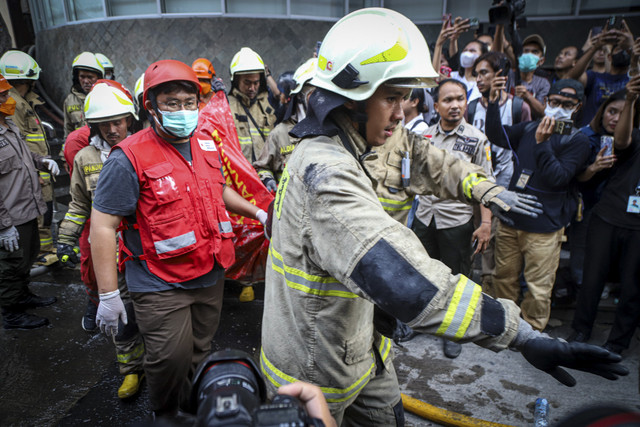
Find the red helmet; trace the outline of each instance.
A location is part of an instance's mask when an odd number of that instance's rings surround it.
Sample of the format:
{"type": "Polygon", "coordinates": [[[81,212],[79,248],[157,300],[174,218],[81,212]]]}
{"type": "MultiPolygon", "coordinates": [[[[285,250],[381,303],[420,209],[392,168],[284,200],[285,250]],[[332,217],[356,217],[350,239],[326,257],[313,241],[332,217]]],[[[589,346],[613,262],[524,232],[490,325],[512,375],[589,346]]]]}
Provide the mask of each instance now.
{"type": "Polygon", "coordinates": [[[211,79],[216,76],[215,70],[211,62],[205,58],[198,58],[193,62],[192,67],[198,78],[203,79],[211,79]]]}
{"type": "Polygon", "coordinates": [[[182,62],[175,60],[161,60],[151,64],[145,71],[143,99],[143,105],[146,103],[148,91],[152,88],[164,83],[172,81],[186,81],[194,83],[196,86],[198,91],[200,91],[200,83],[194,71],[189,66],[182,62]]]}
{"type": "Polygon", "coordinates": [[[124,86],[118,82],[113,80],[105,79],[99,79],[93,84],[92,89],[99,83],[103,83],[120,90],[133,102],[133,97],[129,90],[124,86]]]}

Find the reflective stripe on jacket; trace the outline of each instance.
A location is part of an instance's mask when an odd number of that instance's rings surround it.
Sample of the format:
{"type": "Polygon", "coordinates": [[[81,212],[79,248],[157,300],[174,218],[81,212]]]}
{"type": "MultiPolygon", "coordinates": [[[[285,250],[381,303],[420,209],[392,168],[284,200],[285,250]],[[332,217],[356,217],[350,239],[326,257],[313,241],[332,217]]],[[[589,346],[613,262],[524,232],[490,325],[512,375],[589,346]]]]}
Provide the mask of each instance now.
{"type": "Polygon", "coordinates": [[[133,135],[114,147],[122,150],[133,165],[139,180],[140,190],[136,213],[137,226],[140,236],[144,254],[140,258],[146,260],[149,270],[158,277],[170,283],[179,283],[199,277],[211,271],[216,260],[225,269],[235,261],[234,247],[231,239],[234,235],[222,196],[225,181],[220,169],[221,165],[216,147],[210,136],[195,134],[190,141],[193,160],[191,166],[171,144],[158,137],[151,127],[133,135]]]}
{"type": "Polygon", "coordinates": [[[85,125],[84,112],[84,102],[86,97],[85,93],[73,87],[63,103],[65,138],[73,131],[85,125]]]}

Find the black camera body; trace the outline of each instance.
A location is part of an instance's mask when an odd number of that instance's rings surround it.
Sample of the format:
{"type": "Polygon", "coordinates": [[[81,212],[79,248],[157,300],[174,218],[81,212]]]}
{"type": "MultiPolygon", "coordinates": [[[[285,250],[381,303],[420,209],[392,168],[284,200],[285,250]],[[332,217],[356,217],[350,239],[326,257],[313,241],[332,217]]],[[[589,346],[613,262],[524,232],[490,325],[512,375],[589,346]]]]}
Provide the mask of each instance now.
{"type": "Polygon", "coordinates": [[[526,0],[493,0],[492,5],[489,9],[489,22],[492,24],[502,24],[507,25],[512,23],[524,13],[526,5],[526,0]]]}
{"type": "Polygon", "coordinates": [[[222,426],[283,426],[300,427],[325,425],[319,420],[309,417],[302,403],[294,397],[283,395],[276,396],[271,403],[267,403],[266,385],[256,364],[249,354],[239,350],[222,350],[209,355],[199,366],[194,377],[191,396],[191,406],[196,413],[196,427],[222,426]]]}

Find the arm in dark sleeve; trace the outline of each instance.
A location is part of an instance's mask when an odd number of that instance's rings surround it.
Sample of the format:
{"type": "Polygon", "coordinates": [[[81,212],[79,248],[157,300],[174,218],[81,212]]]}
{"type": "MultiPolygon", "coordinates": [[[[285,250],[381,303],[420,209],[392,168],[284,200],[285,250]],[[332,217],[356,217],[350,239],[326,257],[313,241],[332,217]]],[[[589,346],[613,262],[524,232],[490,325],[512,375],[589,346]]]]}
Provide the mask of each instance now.
{"type": "Polygon", "coordinates": [[[500,147],[510,149],[516,151],[522,134],[522,129],[519,125],[513,126],[502,126],[501,117],[498,102],[493,103],[489,102],[487,107],[485,128],[485,132],[489,140],[494,144],[500,147]]]}
{"type": "Polygon", "coordinates": [[[579,171],[583,170],[589,156],[590,148],[588,138],[582,132],[577,132],[567,144],[560,149],[557,153],[553,150],[551,142],[552,138],[536,145],[534,149],[534,153],[536,160],[536,167],[540,172],[540,176],[549,187],[563,187],[567,186],[579,171]]]}
{"type": "Polygon", "coordinates": [[[48,172],[47,166],[45,165],[43,161],[45,157],[30,151],[34,164],[36,168],[37,169],[43,171],[48,172]]]}

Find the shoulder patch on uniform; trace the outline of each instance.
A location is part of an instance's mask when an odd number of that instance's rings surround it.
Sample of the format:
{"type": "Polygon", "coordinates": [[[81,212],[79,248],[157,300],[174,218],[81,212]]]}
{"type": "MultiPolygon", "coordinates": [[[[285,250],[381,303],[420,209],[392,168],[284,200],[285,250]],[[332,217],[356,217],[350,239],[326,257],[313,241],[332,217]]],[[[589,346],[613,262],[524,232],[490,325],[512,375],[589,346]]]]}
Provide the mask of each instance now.
{"type": "Polygon", "coordinates": [[[380,308],[405,323],[414,319],[422,312],[437,293],[439,289],[419,272],[385,240],[381,239],[362,257],[352,272],[350,278],[353,282],[371,297],[380,308]]]}
{"type": "Polygon", "coordinates": [[[270,114],[274,111],[271,107],[267,107],[266,110],[267,113],[270,114]]]}
{"type": "Polygon", "coordinates": [[[483,293],[482,298],[481,323],[480,328],[482,333],[493,337],[502,334],[505,329],[505,311],[503,306],[495,299],[483,293]]]}

